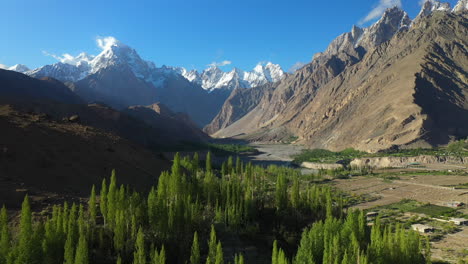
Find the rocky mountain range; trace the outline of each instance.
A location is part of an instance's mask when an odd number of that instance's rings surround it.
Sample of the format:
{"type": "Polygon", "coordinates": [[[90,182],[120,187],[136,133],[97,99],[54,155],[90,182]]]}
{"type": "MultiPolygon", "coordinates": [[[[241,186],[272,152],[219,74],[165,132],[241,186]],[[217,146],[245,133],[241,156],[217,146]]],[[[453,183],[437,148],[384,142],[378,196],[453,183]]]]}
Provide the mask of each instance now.
{"type": "Polygon", "coordinates": [[[135,105],[150,105],[157,102],[162,102],[175,112],[183,112],[188,114],[200,127],[209,123],[219,110],[231,91],[238,88],[249,88],[260,85],[281,80],[285,74],[279,65],[268,63],[256,66],[253,71],[247,72],[237,69],[227,72],[222,71],[218,66],[211,67],[200,73],[196,71],[189,71],[184,68],[163,66],[157,68],[154,63],[143,60],[135,50],[113,38],[109,38],[106,45],[100,54],[94,56],[82,53],[75,57],[70,56],[57,63],[30,70],[25,65],[16,65],[9,70],[21,72],[36,78],[49,77],[65,82],[71,89],[88,102],[103,102],[117,109],[122,109],[135,105]]]}
{"type": "Polygon", "coordinates": [[[212,66],[200,73],[196,70],[188,71],[184,68],[176,68],[177,71],[188,80],[194,83],[200,84],[202,88],[209,91],[213,91],[217,89],[231,91],[240,88],[250,88],[269,83],[280,81],[285,75],[285,74],[280,65],[269,62],[263,64],[259,64],[251,71],[245,71],[235,68],[228,72],[224,72],[217,66],[212,66]]]}
{"type": "MultiPolygon", "coordinates": [[[[143,120],[144,125],[156,127],[162,122],[175,124],[172,128],[182,127],[197,139],[203,139],[207,137],[196,128],[206,125],[204,131],[215,137],[236,137],[256,141],[293,142],[316,148],[325,148],[335,150],[350,147],[371,151],[377,151],[394,147],[432,146],[446,143],[453,139],[467,136],[465,119],[467,106],[466,94],[467,90],[467,0],[460,0],[452,10],[449,4],[433,0],[424,2],[418,16],[412,20],[405,11],[397,7],[387,9],[378,21],[365,29],[354,25],[350,32],[344,33],[331,42],[325,51],[315,54],[310,63],[291,74],[286,74],[279,65],[269,63],[259,64],[250,72],[235,68],[227,73],[214,65],[201,72],[168,66],[157,67],[154,63],[143,60],[134,49],[111,37],[99,55],[95,56],[83,53],[75,57],[70,56],[57,63],[30,70],[25,65],[14,65],[10,70],[21,72],[36,78],[46,78],[50,83],[57,79],[66,83],[67,87],[87,103],[107,104],[120,113],[143,120]],[[458,119],[443,117],[441,113],[450,113],[461,115],[458,119]]],[[[184,133],[174,133],[182,137],[184,133]]]]}
{"type": "Polygon", "coordinates": [[[255,141],[291,141],[311,147],[338,150],[350,147],[370,151],[376,151],[395,147],[424,147],[447,143],[450,139],[468,137],[468,72],[468,28],[466,1],[460,0],[454,9],[437,1],[427,1],[418,16],[412,21],[404,11],[396,7],[387,10],[379,21],[367,28],[353,27],[351,31],[336,38],[324,52],[315,55],[312,62],[293,74],[274,84],[261,86],[241,92],[233,92],[226,101],[221,111],[204,130],[216,137],[229,137],[236,136],[255,141]]]}

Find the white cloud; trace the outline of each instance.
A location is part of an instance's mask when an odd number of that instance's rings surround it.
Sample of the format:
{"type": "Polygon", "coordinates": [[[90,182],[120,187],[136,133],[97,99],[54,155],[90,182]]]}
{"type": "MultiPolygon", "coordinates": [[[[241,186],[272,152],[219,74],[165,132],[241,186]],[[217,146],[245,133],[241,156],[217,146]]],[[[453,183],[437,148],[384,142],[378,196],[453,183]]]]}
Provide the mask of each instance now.
{"type": "Polygon", "coordinates": [[[378,18],[381,17],[387,8],[390,8],[395,6],[400,7],[402,6],[401,0],[379,0],[379,2],[367,15],[367,16],[360,20],[359,23],[361,25],[365,23],[378,18]]]}
{"type": "Polygon", "coordinates": [[[214,67],[220,67],[232,64],[232,62],[228,60],[225,60],[221,62],[213,62],[207,66],[214,67]]]}
{"type": "MultiPolygon", "coordinates": [[[[84,61],[89,62],[96,56],[93,55],[89,55],[83,52],[76,56],[74,56],[68,53],[65,53],[61,55],[57,55],[46,51],[42,51],[42,52],[45,56],[49,56],[63,63],[74,65],[78,65],[80,63],[84,61]]],[[[109,48],[113,46],[114,45],[119,45],[121,44],[116,38],[111,36],[106,36],[108,37],[96,37],[96,44],[100,49],[104,50],[109,48]]]]}
{"type": "Polygon", "coordinates": [[[112,46],[120,43],[116,38],[111,36],[106,36],[108,37],[97,37],[96,40],[98,47],[102,49],[103,50],[107,49],[112,46]]]}
{"type": "Polygon", "coordinates": [[[0,63],[0,69],[8,69],[8,66],[5,65],[0,63]]]}
{"type": "Polygon", "coordinates": [[[289,73],[293,73],[300,69],[301,68],[306,65],[306,63],[300,62],[296,62],[293,66],[292,65],[288,71],[289,73]]]}
{"type": "Polygon", "coordinates": [[[95,57],[91,55],[89,55],[83,52],[78,55],[79,56],[74,56],[70,54],[66,53],[61,55],[61,56],[54,54],[52,54],[46,51],[42,51],[42,52],[44,55],[52,57],[57,60],[63,63],[74,65],[76,65],[81,62],[85,61],[89,62],[95,57]]]}

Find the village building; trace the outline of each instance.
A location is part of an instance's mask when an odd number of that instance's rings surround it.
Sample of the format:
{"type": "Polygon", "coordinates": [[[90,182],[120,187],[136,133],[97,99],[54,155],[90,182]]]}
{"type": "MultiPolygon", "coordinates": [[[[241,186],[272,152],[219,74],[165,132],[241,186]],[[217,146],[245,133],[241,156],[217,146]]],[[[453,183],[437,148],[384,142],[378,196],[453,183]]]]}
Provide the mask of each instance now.
{"type": "Polygon", "coordinates": [[[426,233],[433,232],[434,230],[434,228],[430,226],[421,224],[414,224],[410,227],[414,230],[421,233],[426,233]]]}
{"type": "Polygon", "coordinates": [[[459,225],[459,226],[463,225],[468,226],[468,219],[462,218],[452,218],[448,221],[454,223],[455,225],[459,225]]]}

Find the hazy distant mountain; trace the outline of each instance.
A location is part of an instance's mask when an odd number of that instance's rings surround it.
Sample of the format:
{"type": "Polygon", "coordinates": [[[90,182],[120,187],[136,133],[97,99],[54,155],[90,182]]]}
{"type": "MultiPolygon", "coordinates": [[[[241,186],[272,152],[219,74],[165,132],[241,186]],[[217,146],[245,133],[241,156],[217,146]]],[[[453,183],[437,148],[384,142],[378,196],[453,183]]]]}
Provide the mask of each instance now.
{"type": "Polygon", "coordinates": [[[452,12],[449,5],[433,1],[424,4],[420,14],[415,21],[411,21],[403,10],[396,8],[388,9],[379,21],[364,30],[355,26],[351,32],[343,34],[333,41],[325,52],[315,55],[312,62],[274,85],[267,85],[231,94],[220,113],[205,130],[220,138],[238,135],[251,140],[270,141],[288,141],[292,139],[299,143],[312,147],[336,150],[351,147],[372,151],[390,148],[395,145],[413,147],[446,144],[450,139],[468,137],[468,38],[466,0],[461,0],[457,5],[457,12],[452,12]]]}
{"type": "Polygon", "coordinates": [[[16,65],[9,67],[8,70],[13,71],[14,71],[22,73],[26,72],[30,70],[27,66],[20,64],[16,64],[16,65]]]}

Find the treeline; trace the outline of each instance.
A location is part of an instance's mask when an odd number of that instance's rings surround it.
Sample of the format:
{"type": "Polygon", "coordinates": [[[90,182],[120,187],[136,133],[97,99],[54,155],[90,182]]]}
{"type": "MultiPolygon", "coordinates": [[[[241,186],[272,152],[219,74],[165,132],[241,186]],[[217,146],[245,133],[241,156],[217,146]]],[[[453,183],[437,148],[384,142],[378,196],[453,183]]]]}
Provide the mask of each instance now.
{"type": "Polygon", "coordinates": [[[138,192],[127,186],[119,185],[114,170],[109,180],[104,179],[100,187],[99,195],[93,187],[87,204],[69,204],[57,205],[43,214],[33,216],[28,196],[24,200],[18,225],[9,220],[5,207],[0,211],[0,264],[63,264],[114,263],[154,264],[165,263],[195,263],[217,264],[230,262],[237,264],[244,263],[248,259],[240,252],[226,256],[219,234],[227,236],[245,233],[252,236],[258,233],[266,233],[280,240],[281,244],[289,247],[288,253],[279,248],[276,241],[272,256],[272,263],[289,263],[288,258],[298,263],[411,263],[407,262],[393,262],[397,256],[403,260],[410,259],[422,264],[424,259],[418,235],[398,227],[381,227],[378,221],[371,230],[367,226],[362,214],[357,212],[345,214],[347,204],[345,196],[326,185],[316,185],[304,180],[298,171],[289,168],[273,166],[265,168],[229,158],[218,171],[212,168],[210,153],[202,165],[197,155],[182,158],[176,154],[171,171],[162,173],[157,184],[146,194],[138,192]],[[298,239],[301,231],[313,222],[312,227],[304,231],[296,257],[292,258],[298,241],[287,244],[286,234],[297,233],[298,239]]]}

